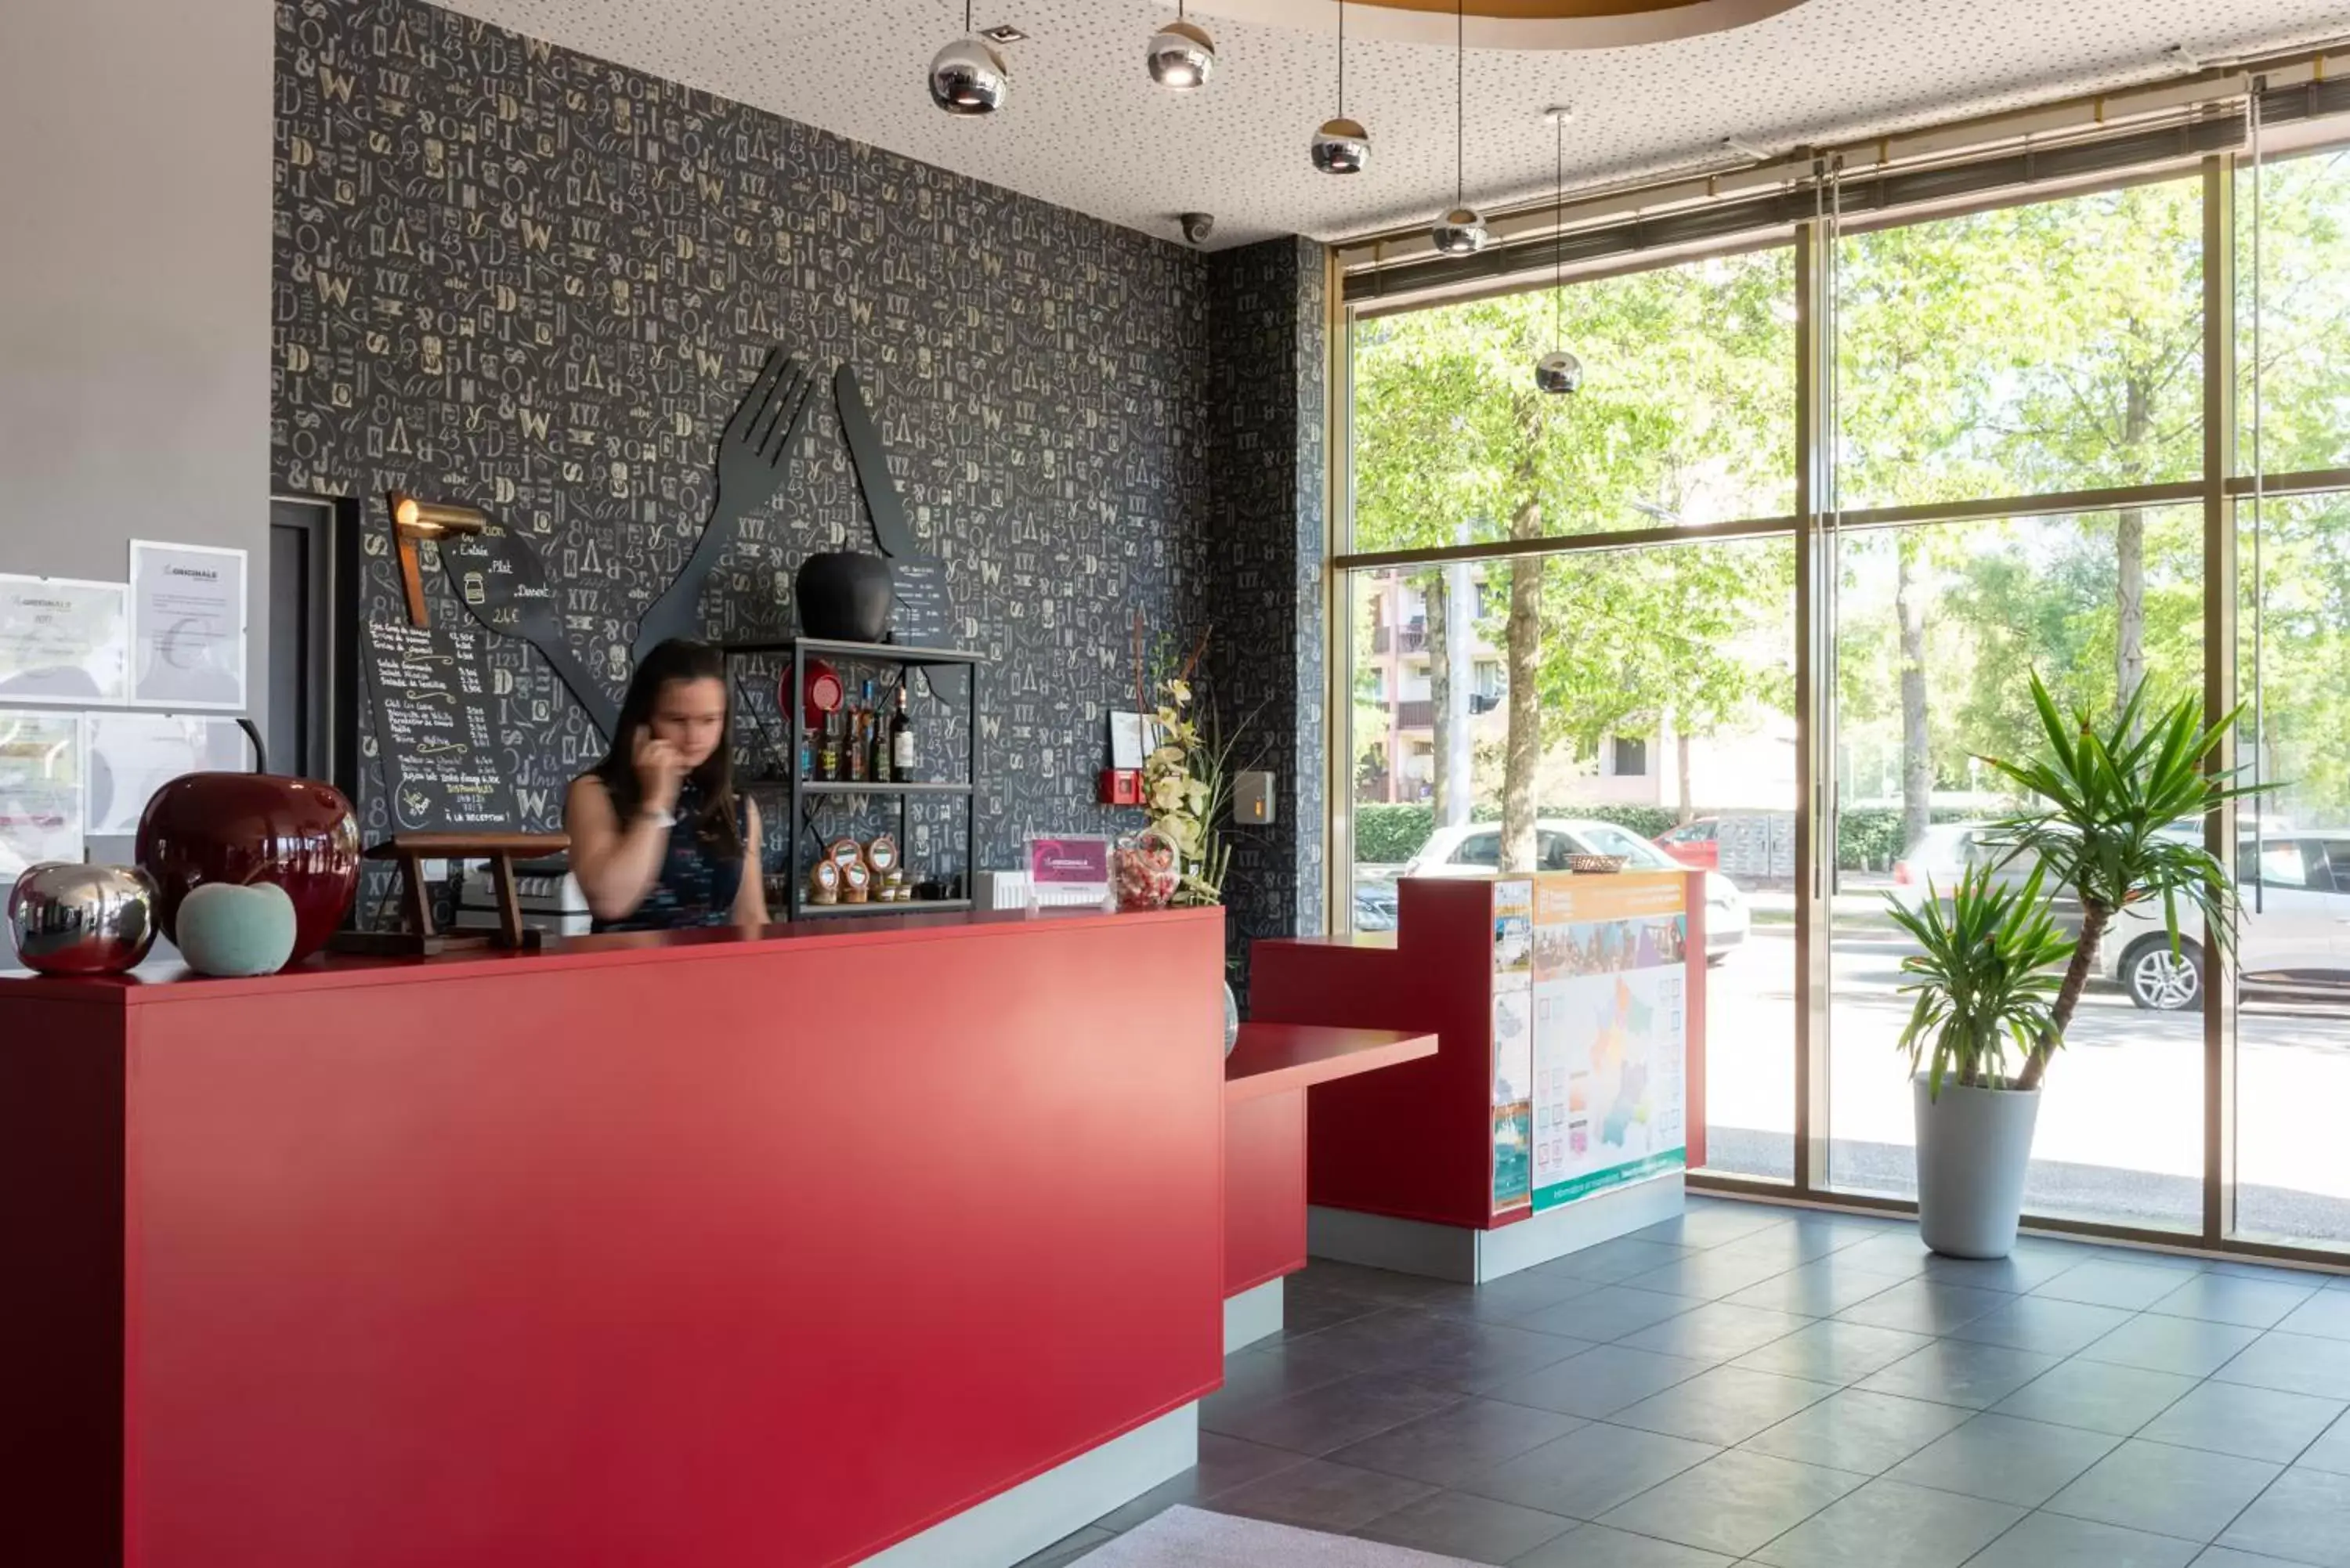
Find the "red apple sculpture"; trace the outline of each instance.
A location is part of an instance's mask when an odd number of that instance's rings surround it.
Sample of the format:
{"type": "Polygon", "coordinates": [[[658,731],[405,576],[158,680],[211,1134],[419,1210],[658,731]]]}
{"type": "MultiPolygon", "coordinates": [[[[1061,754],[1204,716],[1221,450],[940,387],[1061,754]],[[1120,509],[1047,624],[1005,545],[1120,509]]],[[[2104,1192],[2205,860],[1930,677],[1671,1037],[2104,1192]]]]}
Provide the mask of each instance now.
{"type": "Polygon", "coordinates": [[[357,892],[360,865],[359,831],[350,804],[338,790],[319,781],[267,774],[199,772],[174,779],[157,791],[144,808],[137,838],[137,860],[159,888],[158,926],[176,944],[179,904],[192,888],[208,882],[271,883],[285,891],[294,907],[297,929],[290,962],[298,962],[323,948],[340,924],[357,892]]]}

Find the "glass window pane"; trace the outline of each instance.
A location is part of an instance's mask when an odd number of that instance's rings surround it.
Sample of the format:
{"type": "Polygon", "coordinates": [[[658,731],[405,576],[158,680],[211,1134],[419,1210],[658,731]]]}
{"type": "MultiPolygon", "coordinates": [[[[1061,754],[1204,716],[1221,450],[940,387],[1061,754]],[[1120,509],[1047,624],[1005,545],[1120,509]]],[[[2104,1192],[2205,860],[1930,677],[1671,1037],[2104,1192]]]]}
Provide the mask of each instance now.
{"type": "Polygon", "coordinates": [[[2012,495],[2188,479],[2200,472],[2201,411],[2200,186],[2188,178],[1863,233],[1845,238],[1838,250],[1839,496],[1846,509],[2012,495]]]}
{"type": "Polygon", "coordinates": [[[1795,340],[1792,251],[1779,248],[1357,321],[1353,326],[1353,549],[1427,547],[1513,536],[1555,535],[1789,514],[1794,507],[1795,340]],[[1532,383],[1534,363],[1563,340],[1583,361],[1586,379],[1574,398],[1543,396],[1532,383]]]}
{"type": "Polygon", "coordinates": [[[2276,500],[2241,509],[2239,668],[2246,708],[2238,760],[2274,791],[2242,815],[2241,860],[2257,863],[2262,877],[2240,886],[2237,1124],[2238,1225],[2243,1233],[2305,1244],[2350,1245],[2350,1144],[2341,1137],[2342,1107],[2350,1105],[2350,883],[2342,879],[2350,867],[2350,495],[2330,494],[2276,500]]]}
{"type": "MultiPolygon", "coordinates": [[[[1980,757],[2028,755],[2041,745],[2025,673],[2036,668],[2063,701],[2105,716],[2142,671],[2158,695],[2199,692],[2202,673],[2200,510],[2177,508],[1855,532],[1842,538],[1835,638],[1839,801],[1832,940],[1830,1182],[1842,1189],[1914,1195],[1914,1128],[1908,1066],[1897,1045],[1911,1005],[1900,961],[1915,949],[1885,913],[1888,898],[1911,905],[1955,885],[1966,865],[1988,853],[1977,843],[1982,826],[2021,805],[1980,757]]],[[[2026,1211],[2159,1228],[2196,1228],[2201,1220],[2202,1022],[2192,990],[2177,1011],[2134,1003],[2116,978],[2126,951],[2161,929],[2134,919],[2111,940],[2047,1076],[2026,1190],[2026,1211]]],[[[2058,918],[2076,924],[2078,905],[2062,899],[2058,918]]]]}
{"type": "Polygon", "coordinates": [[[2350,149],[2337,148],[2267,162],[2256,185],[2249,166],[2239,171],[2237,194],[2240,408],[2245,410],[2237,449],[2240,472],[2251,472],[2256,452],[2266,472],[2274,473],[2350,465],[2350,149]]]}
{"type": "Polygon", "coordinates": [[[1354,702],[1356,929],[1391,929],[1399,875],[1458,875],[1483,866],[1561,867],[1574,851],[1623,854],[1645,867],[1699,865],[1721,873],[1707,880],[1711,1028],[1705,1053],[1710,1167],[1782,1179],[1792,1175],[1794,1057],[1793,828],[1796,772],[1793,700],[1793,544],[1770,538],[1462,565],[1424,571],[1354,573],[1356,691],[1375,689],[1366,671],[1388,670],[1386,687],[1442,691],[1423,701],[1354,702]],[[1720,839],[1669,856],[1652,839],[1690,819],[1719,824],[1720,839]],[[1607,770],[1609,743],[1621,735],[1642,740],[1652,766],[1638,776],[1607,770]],[[1514,794],[1534,827],[1523,853],[1513,854],[1494,825],[1514,794]],[[1430,636],[1416,648],[1379,642],[1373,630],[1424,611],[1430,636]],[[1481,709],[1465,671],[1489,658],[1500,671],[1501,702],[1481,709]],[[1511,697],[1523,691],[1524,733],[1513,745],[1511,697]],[[1384,597],[1394,610],[1377,621],[1369,606],[1384,597]]]}

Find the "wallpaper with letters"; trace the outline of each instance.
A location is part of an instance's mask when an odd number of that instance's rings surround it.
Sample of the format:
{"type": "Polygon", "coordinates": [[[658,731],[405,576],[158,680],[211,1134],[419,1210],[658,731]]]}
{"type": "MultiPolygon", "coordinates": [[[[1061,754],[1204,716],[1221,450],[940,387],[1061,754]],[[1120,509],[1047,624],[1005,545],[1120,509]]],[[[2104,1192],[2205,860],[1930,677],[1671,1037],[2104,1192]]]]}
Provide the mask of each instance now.
{"type": "MultiPolygon", "coordinates": [[[[278,16],[274,479],[278,490],[365,498],[365,614],[397,617],[400,596],[380,496],[390,486],[480,504],[538,544],[574,648],[618,699],[638,616],[668,585],[698,537],[711,491],[712,441],[774,340],[829,370],[852,361],[875,408],[915,531],[946,562],[966,645],[983,651],[980,865],[1012,866],[1029,832],[1116,831],[1134,819],[1093,805],[1107,708],[1130,705],[1132,618],[1180,641],[1228,596],[1232,547],[1256,579],[1296,571],[1294,524],[1258,514],[1293,474],[1250,473],[1253,528],[1273,541],[1216,540],[1207,495],[1237,427],[1211,372],[1221,339],[1211,257],[409,0],[279,0],[278,16]]],[[[792,575],[808,552],[873,544],[827,396],[820,395],[782,495],[746,525],[703,598],[708,636],[789,635],[792,575]]],[[[593,731],[531,648],[494,636],[491,675],[504,761],[534,826],[558,820],[563,786],[600,748],[593,731]]],[[[1270,606],[1219,637],[1281,636],[1257,659],[1290,658],[1295,622],[1270,606]]],[[[1240,327],[1234,352],[1294,352],[1295,325],[1269,319],[1240,327]]],[[[954,858],[942,814],[918,822],[909,865],[954,858]]],[[[363,761],[359,805],[370,837],[387,826],[380,773],[363,761]]],[[[465,623],[444,577],[428,567],[436,618],[465,623]]],[[[1278,368],[1244,379],[1257,399],[1280,401],[1278,368]]],[[[1304,720],[1294,691],[1271,718],[1304,720]]]]}

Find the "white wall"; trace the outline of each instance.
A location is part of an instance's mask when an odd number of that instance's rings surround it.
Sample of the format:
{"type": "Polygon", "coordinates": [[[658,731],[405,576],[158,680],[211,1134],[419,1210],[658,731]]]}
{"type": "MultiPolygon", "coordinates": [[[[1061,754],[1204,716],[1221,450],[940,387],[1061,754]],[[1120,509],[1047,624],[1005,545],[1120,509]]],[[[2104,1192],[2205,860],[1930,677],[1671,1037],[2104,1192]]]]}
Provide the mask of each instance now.
{"type": "Polygon", "coordinates": [[[249,694],[258,711],[265,700],[270,379],[274,20],[270,0],[0,0],[0,571],[121,578],[132,535],[244,547],[252,554],[249,694]]]}

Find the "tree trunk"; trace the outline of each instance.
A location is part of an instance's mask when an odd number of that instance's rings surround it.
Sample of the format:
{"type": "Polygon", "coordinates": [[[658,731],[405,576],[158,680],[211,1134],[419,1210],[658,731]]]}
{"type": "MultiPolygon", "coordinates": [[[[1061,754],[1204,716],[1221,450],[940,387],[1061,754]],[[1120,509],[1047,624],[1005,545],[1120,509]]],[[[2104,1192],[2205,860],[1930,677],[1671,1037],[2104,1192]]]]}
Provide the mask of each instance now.
{"type": "MultiPolygon", "coordinates": [[[[2138,507],[2119,511],[2116,532],[2116,711],[2128,701],[2144,678],[2145,512],[2138,507]]],[[[2149,396],[2142,384],[2134,380],[2126,387],[2122,444],[2134,470],[2136,451],[2147,441],[2150,431],[2149,396]]]]}
{"type": "MultiPolygon", "coordinates": [[[[1524,873],[1536,867],[1534,784],[1542,757],[1538,698],[1541,647],[1541,598],[1546,559],[1536,555],[1510,562],[1512,579],[1506,638],[1508,720],[1503,797],[1502,868],[1524,873]]],[[[1538,504],[1528,500],[1521,513],[1538,513],[1538,504]]]]}
{"type": "Polygon", "coordinates": [[[2113,911],[2103,904],[2084,899],[2082,929],[2051,1011],[2051,1025],[2031,1052],[2016,1087],[2026,1090],[2039,1088],[2051,1054],[2060,1045],[2095,964],[2095,953],[2113,911]]]}
{"type": "Polygon", "coordinates": [[[1691,738],[1686,728],[1677,726],[1675,735],[1677,767],[1678,805],[1677,822],[1684,826],[1693,820],[1695,815],[1692,794],[1692,752],[1691,738]]]}
{"type": "Polygon", "coordinates": [[[1902,745],[1903,855],[1915,851],[1929,825],[1932,773],[1929,734],[1923,584],[1917,579],[1914,542],[1905,536],[1897,545],[1898,569],[1896,607],[1899,635],[1899,683],[1902,715],[1902,745]]]}
{"type": "Polygon", "coordinates": [[[1455,790],[1466,787],[1466,782],[1453,778],[1451,738],[1456,717],[1449,657],[1449,607],[1445,571],[1440,568],[1418,579],[1424,594],[1432,718],[1433,822],[1440,826],[1452,824],[1455,790]]]}

